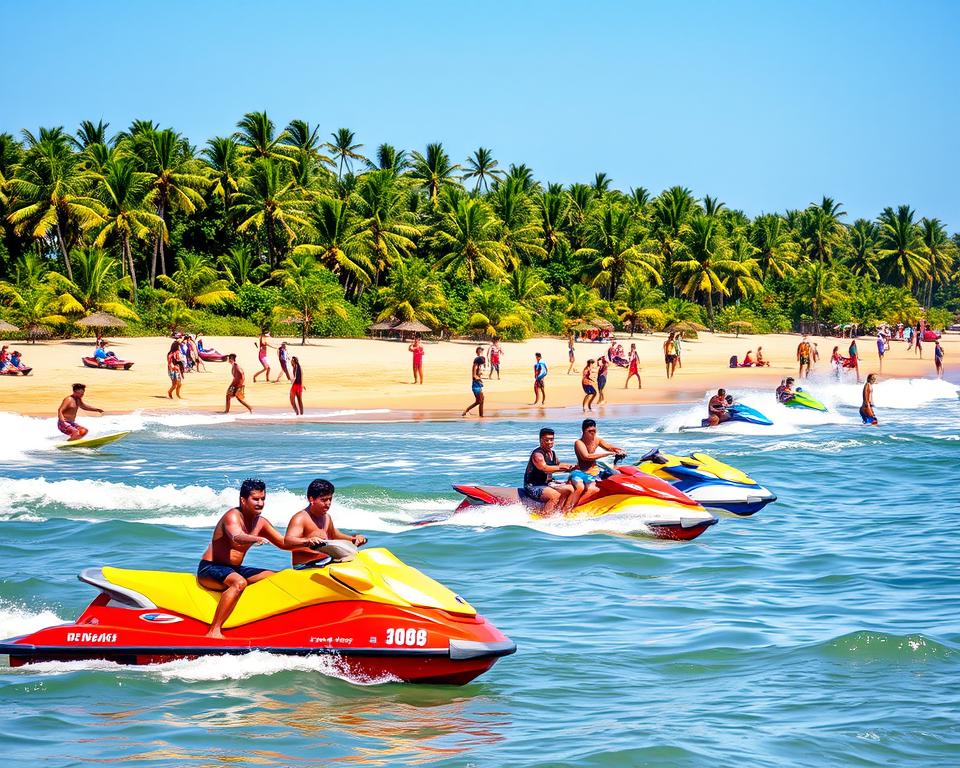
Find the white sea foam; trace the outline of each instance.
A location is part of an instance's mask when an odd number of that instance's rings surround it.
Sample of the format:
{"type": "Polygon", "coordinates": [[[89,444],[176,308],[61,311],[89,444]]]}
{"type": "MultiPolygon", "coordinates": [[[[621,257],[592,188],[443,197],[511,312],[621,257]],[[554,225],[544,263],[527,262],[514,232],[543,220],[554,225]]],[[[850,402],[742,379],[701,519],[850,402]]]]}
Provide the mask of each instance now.
{"type": "Polygon", "coordinates": [[[23,607],[4,601],[0,601],[0,638],[10,638],[34,632],[49,626],[65,623],[67,622],[49,610],[31,611],[23,607]]]}

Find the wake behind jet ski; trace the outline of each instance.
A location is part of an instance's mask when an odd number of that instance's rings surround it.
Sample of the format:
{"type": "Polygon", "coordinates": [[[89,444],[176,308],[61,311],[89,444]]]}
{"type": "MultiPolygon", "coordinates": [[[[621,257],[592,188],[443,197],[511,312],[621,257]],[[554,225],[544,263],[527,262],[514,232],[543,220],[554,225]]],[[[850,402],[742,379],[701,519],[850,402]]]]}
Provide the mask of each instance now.
{"type": "Polygon", "coordinates": [[[760,412],[744,404],[734,402],[733,397],[727,394],[725,390],[721,388],[708,402],[708,417],[701,420],[700,426],[681,426],[679,431],[687,431],[713,427],[729,422],[741,422],[759,425],[769,426],[774,423],[760,412]]]}
{"type": "Polygon", "coordinates": [[[205,637],[220,595],[200,587],[194,574],[130,570],[106,566],[82,570],[78,578],[101,592],[75,621],[0,642],[0,654],[8,654],[13,667],[35,662],[103,659],[123,664],[150,664],[209,655],[238,654],[260,651],[283,655],[333,655],[347,672],[370,679],[391,677],[408,682],[463,685],[489,669],[499,657],[514,653],[517,647],[461,597],[400,560],[384,548],[359,551],[347,542],[335,541],[324,549],[328,556],[309,568],[283,570],[248,586],[224,626],[225,640],[205,637]]]}
{"type": "Polygon", "coordinates": [[[778,498],[771,491],[760,485],[747,474],[706,454],[694,453],[687,456],[679,456],[664,453],[655,448],[643,456],[637,466],[640,471],[664,480],[694,499],[708,510],[726,512],[741,516],[750,516],[778,498]]]}

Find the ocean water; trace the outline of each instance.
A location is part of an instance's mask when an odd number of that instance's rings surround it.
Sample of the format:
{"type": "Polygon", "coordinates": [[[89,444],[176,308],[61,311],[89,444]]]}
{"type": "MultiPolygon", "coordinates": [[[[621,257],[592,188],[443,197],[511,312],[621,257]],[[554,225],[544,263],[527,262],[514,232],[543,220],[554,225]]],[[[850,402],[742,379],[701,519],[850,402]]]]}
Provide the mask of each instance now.
{"type": "MultiPolygon", "coordinates": [[[[749,519],[726,517],[693,542],[667,542],[551,522],[529,523],[520,509],[503,508],[425,527],[413,523],[454,509],[453,481],[517,484],[542,420],[343,424],[186,415],[110,417],[89,422],[99,433],[131,428],[133,435],[100,451],[57,451],[53,421],[0,414],[0,559],[0,638],[75,618],[94,594],[75,574],[93,564],[192,571],[219,515],[235,501],[239,480],[254,474],[268,482],[267,517],[282,525],[297,508],[312,477],[328,477],[338,488],[333,514],[338,527],[365,535],[463,595],[520,647],[465,688],[351,681],[328,659],[293,659],[262,654],[133,668],[99,662],[0,668],[0,749],[4,765],[247,766],[335,765],[550,766],[663,766],[960,765],[960,490],[960,404],[957,385],[927,380],[884,381],[875,389],[880,428],[859,425],[859,387],[823,380],[808,387],[832,409],[826,414],[781,409],[766,392],[742,392],[742,399],[775,419],[774,427],[732,425],[710,432],[679,432],[679,426],[698,422],[703,405],[650,408],[639,415],[610,410],[600,416],[601,433],[638,457],[653,446],[672,452],[705,451],[744,470],[777,493],[780,500],[749,519]]],[[[580,413],[557,410],[545,421],[557,429],[560,456],[571,456],[580,413]]],[[[249,563],[282,568],[283,552],[252,549],[249,563]]]]}

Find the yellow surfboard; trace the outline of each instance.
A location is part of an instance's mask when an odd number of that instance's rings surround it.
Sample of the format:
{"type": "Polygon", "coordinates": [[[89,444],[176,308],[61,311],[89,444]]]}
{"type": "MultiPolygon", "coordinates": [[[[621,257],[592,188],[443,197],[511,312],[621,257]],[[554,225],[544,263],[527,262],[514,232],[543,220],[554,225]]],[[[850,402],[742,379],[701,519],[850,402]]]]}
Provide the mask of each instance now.
{"type": "Polygon", "coordinates": [[[103,446],[121,439],[131,433],[128,431],[117,433],[72,441],[60,443],[56,447],[61,449],[74,448],[95,448],[103,446]]]}

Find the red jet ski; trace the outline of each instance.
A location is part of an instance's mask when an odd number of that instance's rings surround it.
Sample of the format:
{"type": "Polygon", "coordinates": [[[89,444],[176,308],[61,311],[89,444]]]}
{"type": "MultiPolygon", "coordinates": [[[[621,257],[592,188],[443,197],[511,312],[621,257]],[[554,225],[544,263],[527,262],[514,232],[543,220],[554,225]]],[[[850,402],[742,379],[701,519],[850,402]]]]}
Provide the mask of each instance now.
{"type": "Polygon", "coordinates": [[[85,366],[91,368],[98,368],[118,370],[129,370],[134,364],[133,362],[121,360],[115,357],[108,357],[101,361],[94,357],[82,357],[82,361],[85,366]]]}
{"type": "MultiPolygon", "coordinates": [[[[624,466],[612,474],[598,481],[599,494],[578,505],[563,516],[572,519],[596,518],[598,522],[618,518],[626,521],[630,532],[664,539],[687,540],[695,538],[717,522],[717,518],[688,496],[663,480],[642,473],[634,467],[624,466]]],[[[460,484],[452,487],[466,497],[457,508],[454,514],[477,506],[492,505],[508,506],[523,504],[534,518],[542,518],[542,504],[530,498],[522,488],[460,484]]]]}
{"type": "Polygon", "coordinates": [[[465,600],[380,547],[360,551],[339,540],[324,548],[340,560],[327,556],[310,567],[284,570],[248,586],[224,626],[225,639],[204,638],[218,601],[218,594],[200,587],[194,574],[128,570],[109,567],[84,569],[78,578],[101,592],[75,621],[0,642],[0,654],[9,654],[11,667],[40,662],[103,659],[123,664],[150,664],[208,655],[241,654],[258,651],[284,655],[335,655],[344,672],[369,680],[392,679],[419,683],[464,685],[490,668],[500,657],[514,653],[517,646],[481,616],[465,600]]]}
{"type": "Polygon", "coordinates": [[[200,359],[206,362],[226,362],[228,355],[220,353],[215,350],[204,350],[198,352],[200,359]]]}

